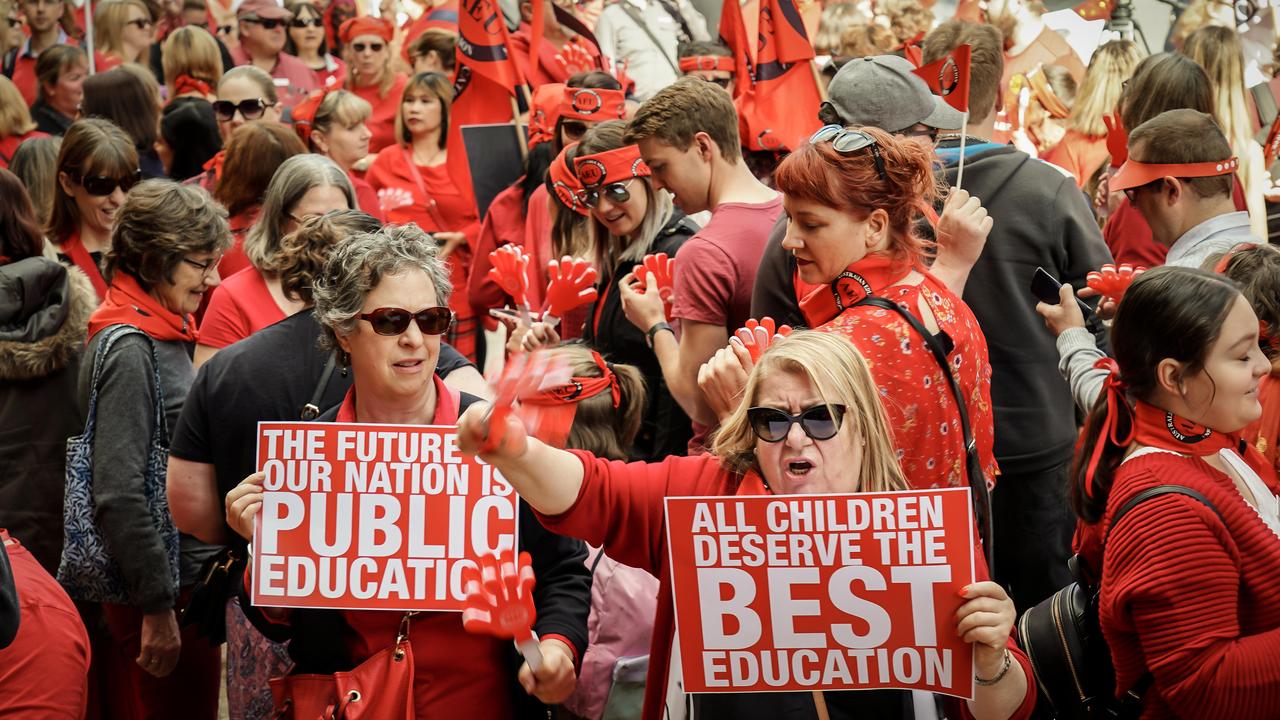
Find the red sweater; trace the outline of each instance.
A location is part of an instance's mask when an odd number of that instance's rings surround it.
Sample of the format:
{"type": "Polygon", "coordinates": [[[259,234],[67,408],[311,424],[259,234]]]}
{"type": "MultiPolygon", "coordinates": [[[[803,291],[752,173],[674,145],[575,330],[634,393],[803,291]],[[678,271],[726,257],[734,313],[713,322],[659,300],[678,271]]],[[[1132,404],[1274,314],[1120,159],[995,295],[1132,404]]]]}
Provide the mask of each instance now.
{"type": "MultiPolygon", "coordinates": [[[[1211,501],[1226,522],[1197,500],[1176,493],[1156,497],[1133,508],[1108,539],[1101,584],[1100,619],[1116,668],[1118,689],[1129,689],[1149,670],[1155,680],[1145,697],[1143,718],[1280,718],[1280,547],[1280,541],[1245,500],[1228,477],[1197,458],[1161,452],[1130,460],[1117,471],[1103,523],[1090,528],[1105,528],[1119,505],[1144,489],[1162,484],[1178,484],[1198,491],[1211,501]]],[[[1275,475],[1262,466],[1262,478],[1276,491],[1275,475]]]]}
{"type": "MultiPolygon", "coordinates": [[[[572,508],[554,518],[537,513],[544,526],[558,534],[579,538],[594,546],[601,546],[609,557],[628,566],[643,569],[658,577],[660,583],[645,693],[643,720],[659,720],[662,716],[675,627],[670,564],[666,544],[664,497],[738,495],[741,477],[724,469],[715,455],[673,456],[659,463],[608,461],[582,451],[571,451],[582,460],[584,476],[579,495],[572,508]]],[[[1029,660],[1010,638],[1009,647],[1028,679],[1028,691],[1013,720],[1029,718],[1035,703],[1035,686],[1029,660]]],[[[974,548],[976,580],[988,580],[988,571],[977,544],[974,548]]],[[[970,718],[964,703],[947,699],[948,712],[970,718]]]]}

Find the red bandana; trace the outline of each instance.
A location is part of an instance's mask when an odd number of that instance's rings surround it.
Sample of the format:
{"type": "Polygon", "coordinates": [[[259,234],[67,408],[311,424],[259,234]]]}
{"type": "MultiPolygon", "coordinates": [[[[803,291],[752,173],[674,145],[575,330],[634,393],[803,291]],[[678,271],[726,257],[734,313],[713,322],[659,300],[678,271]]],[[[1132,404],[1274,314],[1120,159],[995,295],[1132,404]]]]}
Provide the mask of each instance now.
{"type": "Polygon", "coordinates": [[[599,353],[592,351],[592,357],[601,372],[601,377],[571,377],[567,383],[544,390],[521,401],[521,406],[517,413],[536,437],[554,447],[563,448],[566,443],[579,402],[601,394],[607,390],[611,393],[613,408],[620,408],[621,390],[616,374],[599,353]]]}
{"type": "Polygon", "coordinates": [[[625,97],[623,91],[597,88],[570,88],[566,87],[560,109],[561,118],[598,122],[625,118],[625,97]]]}
{"type": "Polygon", "coordinates": [[[578,144],[574,143],[563,150],[553,161],[548,170],[548,179],[551,184],[551,188],[560,202],[566,207],[581,215],[585,216],[589,214],[589,209],[581,202],[579,195],[584,188],[577,177],[570,169],[567,162],[568,155],[578,144]]]}
{"type": "Polygon", "coordinates": [[[167,309],[145,291],[134,277],[125,273],[116,272],[103,302],[90,317],[88,331],[90,341],[97,332],[110,325],[125,324],[137,327],[155,340],[162,341],[178,340],[196,342],[198,337],[191,317],[178,315],[167,309]]]}
{"type": "Polygon", "coordinates": [[[577,178],[583,186],[597,186],[625,181],[631,178],[651,176],[650,169],[640,156],[640,152],[637,145],[627,145],[610,151],[577,157],[574,162],[577,178]]]}
{"type": "Polygon", "coordinates": [[[174,95],[175,97],[192,92],[196,92],[203,96],[208,96],[214,94],[212,89],[209,84],[185,74],[176,77],[174,83],[174,95]]]}
{"type": "Polygon", "coordinates": [[[309,148],[309,141],[313,130],[314,118],[320,106],[329,92],[328,90],[321,90],[312,93],[294,107],[292,114],[292,118],[295,130],[304,144],[309,148]]]}
{"type": "Polygon", "coordinates": [[[95,290],[97,296],[100,300],[106,296],[108,291],[107,284],[98,265],[81,242],[78,228],[67,238],[63,241],[62,246],[63,253],[80,269],[87,275],[95,290]]]}
{"type": "Polygon", "coordinates": [[[537,87],[534,92],[532,102],[532,108],[529,117],[529,139],[528,143],[530,148],[546,142],[552,142],[555,137],[555,127],[560,115],[565,86],[561,83],[547,83],[537,87]]]}
{"type": "Polygon", "coordinates": [[[388,43],[393,39],[394,29],[390,23],[383,19],[370,16],[363,16],[350,19],[342,23],[339,29],[339,37],[344,45],[350,43],[356,37],[367,35],[378,36],[388,43]]]}
{"type": "Polygon", "coordinates": [[[911,271],[911,267],[880,254],[867,256],[851,265],[834,280],[815,289],[800,302],[800,308],[809,326],[816,328],[835,318],[862,299],[896,283],[906,277],[911,271]]]}
{"type": "Polygon", "coordinates": [[[204,170],[213,172],[215,181],[220,181],[225,163],[226,155],[226,150],[220,150],[203,165],[204,170]]]}
{"type": "Polygon", "coordinates": [[[700,56],[689,56],[680,58],[678,66],[681,72],[688,73],[694,71],[724,71],[732,73],[735,69],[735,58],[727,56],[704,55],[700,56]]]}

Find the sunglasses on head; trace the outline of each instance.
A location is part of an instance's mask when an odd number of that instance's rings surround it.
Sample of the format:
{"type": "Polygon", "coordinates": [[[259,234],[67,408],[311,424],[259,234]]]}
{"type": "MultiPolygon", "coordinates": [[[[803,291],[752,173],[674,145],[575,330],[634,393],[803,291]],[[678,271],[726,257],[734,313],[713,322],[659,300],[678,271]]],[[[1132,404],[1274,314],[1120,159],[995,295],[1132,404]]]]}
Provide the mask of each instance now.
{"type": "Polygon", "coordinates": [[[151,20],[146,18],[139,18],[133,20],[127,21],[125,25],[133,25],[142,30],[150,29],[153,24],[151,20]]]}
{"type": "Polygon", "coordinates": [[[386,46],[382,43],[353,43],[352,47],[355,53],[362,53],[366,51],[370,51],[376,53],[381,52],[386,46]]]}
{"type": "Polygon", "coordinates": [[[882,156],[875,138],[866,132],[859,130],[850,130],[838,125],[827,125],[815,132],[810,139],[810,143],[831,142],[833,149],[843,155],[849,155],[870,147],[871,152],[879,178],[883,181],[888,181],[882,156]]]}
{"type": "Polygon", "coordinates": [[[238,103],[227,101],[217,101],[211,104],[218,120],[225,122],[230,122],[238,111],[245,120],[257,120],[263,116],[267,108],[273,105],[260,98],[242,100],[238,103]]]}
{"type": "Polygon", "coordinates": [[[782,410],[768,407],[754,407],[749,409],[747,413],[750,426],[759,439],[772,443],[781,441],[787,437],[793,424],[799,423],[803,432],[811,439],[818,441],[831,439],[838,433],[846,408],[842,405],[819,404],[805,409],[796,415],[790,415],[782,410]]]}
{"type": "Polygon", "coordinates": [[[379,308],[367,313],[360,314],[357,317],[370,323],[375,333],[386,336],[398,336],[407,330],[411,321],[415,321],[423,335],[441,335],[447,331],[452,321],[452,312],[447,306],[425,308],[415,314],[400,308],[379,308]]]}
{"type": "Polygon", "coordinates": [[[300,29],[310,27],[315,27],[319,28],[323,26],[323,22],[321,18],[317,17],[313,17],[309,18],[294,18],[290,23],[290,27],[300,29]]]}
{"type": "Polygon", "coordinates": [[[280,19],[244,18],[243,22],[255,23],[267,30],[273,30],[283,25],[285,21],[280,19]]]}
{"type": "Polygon", "coordinates": [[[124,193],[128,193],[132,187],[139,183],[142,178],[140,171],[137,170],[120,178],[104,176],[82,177],[76,180],[89,195],[101,197],[111,195],[118,186],[124,193]]]}
{"type": "Polygon", "coordinates": [[[586,124],[581,121],[562,121],[562,129],[565,135],[571,139],[577,140],[581,138],[588,129],[586,124]]]}
{"type": "Polygon", "coordinates": [[[597,207],[602,198],[606,199],[615,204],[622,204],[628,202],[631,197],[628,187],[634,178],[632,180],[587,188],[579,193],[579,200],[589,208],[597,207]]]}

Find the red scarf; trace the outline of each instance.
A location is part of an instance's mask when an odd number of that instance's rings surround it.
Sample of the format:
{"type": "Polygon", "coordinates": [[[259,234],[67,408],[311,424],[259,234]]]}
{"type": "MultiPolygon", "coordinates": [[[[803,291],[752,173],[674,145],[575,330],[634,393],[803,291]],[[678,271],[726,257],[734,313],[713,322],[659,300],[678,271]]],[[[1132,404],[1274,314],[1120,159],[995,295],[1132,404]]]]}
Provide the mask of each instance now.
{"type": "Polygon", "coordinates": [[[213,172],[215,181],[220,181],[225,162],[226,154],[226,150],[220,150],[203,165],[204,170],[213,172]]]}
{"type": "Polygon", "coordinates": [[[97,332],[110,325],[123,324],[135,326],[157,341],[170,341],[177,340],[196,342],[197,338],[193,319],[188,316],[181,316],[163,307],[156,299],[145,292],[135,278],[125,273],[116,273],[101,305],[90,317],[88,331],[90,342],[97,332]]]}
{"type": "Polygon", "coordinates": [[[63,241],[62,246],[63,253],[71,260],[74,265],[82,270],[88,277],[94,288],[99,301],[106,296],[108,291],[107,284],[98,265],[81,242],[79,230],[77,229],[63,241]]]}
{"type": "Polygon", "coordinates": [[[800,302],[800,308],[809,326],[816,328],[830,321],[861,300],[901,281],[911,272],[911,266],[881,254],[871,254],[852,264],[833,281],[814,290],[800,302]]]}
{"type": "Polygon", "coordinates": [[[214,95],[211,87],[205,82],[184,74],[176,77],[174,83],[174,97],[182,96],[187,93],[195,92],[203,96],[214,95]]]}

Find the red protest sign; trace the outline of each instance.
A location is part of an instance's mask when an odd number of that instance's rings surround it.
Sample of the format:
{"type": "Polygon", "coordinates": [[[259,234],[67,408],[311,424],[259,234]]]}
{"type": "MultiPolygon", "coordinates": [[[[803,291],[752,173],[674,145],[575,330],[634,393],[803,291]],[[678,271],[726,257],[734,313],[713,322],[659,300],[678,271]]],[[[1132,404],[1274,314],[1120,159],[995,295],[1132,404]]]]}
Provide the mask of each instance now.
{"type": "Polygon", "coordinates": [[[515,547],[517,527],[517,495],[494,468],[457,450],[456,428],[399,425],[277,422],[259,424],[258,468],[266,473],[263,504],[255,522],[251,595],[256,606],[397,610],[462,610],[466,601],[465,572],[485,556],[515,547]]]}
{"type": "Polygon", "coordinates": [[[957,592],[974,579],[973,533],[968,488],[844,495],[747,496],[666,499],[668,543],[685,692],[805,691],[900,688],[973,698],[973,648],[956,637],[954,614],[963,602],[957,592]]]}

